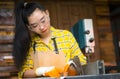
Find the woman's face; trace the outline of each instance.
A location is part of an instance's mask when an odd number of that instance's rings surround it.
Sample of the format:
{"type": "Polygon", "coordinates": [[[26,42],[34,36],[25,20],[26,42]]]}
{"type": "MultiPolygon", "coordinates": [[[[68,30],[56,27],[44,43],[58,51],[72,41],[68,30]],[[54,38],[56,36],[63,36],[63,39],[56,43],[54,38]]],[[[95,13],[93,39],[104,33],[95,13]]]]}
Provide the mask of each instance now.
{"type": "Polygon", "coordinates": [[[29,25],[28,26],[29,30],[40,35],[41,37],[45,36],[50,33],[50,22],[49,13],[46,9],[46,11],[41,11],[41,10],[37,8],[28,18],[28,21],[29,25]]]}

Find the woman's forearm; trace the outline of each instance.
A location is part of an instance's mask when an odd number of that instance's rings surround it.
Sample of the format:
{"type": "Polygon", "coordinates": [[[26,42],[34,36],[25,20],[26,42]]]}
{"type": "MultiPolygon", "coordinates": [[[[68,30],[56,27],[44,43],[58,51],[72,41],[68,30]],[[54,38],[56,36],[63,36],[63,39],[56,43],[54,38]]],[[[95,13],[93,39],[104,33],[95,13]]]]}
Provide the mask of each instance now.
{"type": "Polygon", "coordinates": [[[35,71],[32,69],[28,69],[30,70],[26,70],[23,75],[23,77],[26,77],[29,78],[27,77],[31,78],[35,78],[36,76],[35,71]]]}

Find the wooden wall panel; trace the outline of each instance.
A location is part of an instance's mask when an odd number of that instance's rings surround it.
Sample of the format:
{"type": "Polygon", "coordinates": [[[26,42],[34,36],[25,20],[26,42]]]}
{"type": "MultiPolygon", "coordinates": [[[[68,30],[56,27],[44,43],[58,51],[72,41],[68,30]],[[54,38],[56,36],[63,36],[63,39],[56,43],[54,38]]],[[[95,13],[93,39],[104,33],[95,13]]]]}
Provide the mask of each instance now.
{"type": "Polygon", "coordinates": [[[67,3],[61,2],[57,5],[57,9],[58,19],[58,28],[63,29],[68,29],[70,26],[70,22],[69,13],[69,9],[70,3],[67,3]]]}
{"type": "Polygon", "coordinates": [[[94,20],[93,16],[94,18],[94,12],[93,5],[86,2],[81,2],[77,1],[79,2],[59,2],[57,5],[57,13],[58,17],[57,15],[58,19],[58,26],[60,26],[60,28],[65,29],[70,29],[70,27],[71,27],[81,19],[88,18],[93,18],[94,20]]]}
{"type": "Polygon", "coordinates": [[[107,26],[106,30],[105,28],[101,28],[101,30],[99,27],[99,35],[98,33],[99,37],[100,50],[101,60],[102,58],[105,62],[105,63],[109,64],[107,63],[114,65],[116,65],[116,59],[114,47],[113,40],[113,35],[110,28],[109,30],[107,26]]]}
{"type": "Polygon", "coordinates": [[[97,4],[95,8],[96,18],[97,22],[96,20],[98,31],[99,45],[100,50],[99,50],[101,58],[100,59],[104,60],[106,65],[107,62],[107,64],[116,65],[116,59],[114,46],[113,41],[113,35],[111,29],[110,16],[109,7],[107,3],[103,3],[105,4],[97,4]]]}
{"type": "Polygon", "coordinates": [[[46,1],[44,1],[39,2],[46,7],[45,8],[49,11],[51,23],[51,25],[57,28],[58,24],[58,17],[57,13],[57,9],[56,5],[57,7],[57,2],[49,1],[44,2],[46,1]]]}

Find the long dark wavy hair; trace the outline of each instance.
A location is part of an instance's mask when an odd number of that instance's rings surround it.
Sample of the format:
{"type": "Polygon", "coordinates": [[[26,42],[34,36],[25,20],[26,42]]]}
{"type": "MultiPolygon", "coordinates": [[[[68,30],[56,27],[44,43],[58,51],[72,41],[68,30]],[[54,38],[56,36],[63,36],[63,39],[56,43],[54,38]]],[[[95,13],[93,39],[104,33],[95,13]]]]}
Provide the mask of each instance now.
{"type": "Polygon", "coordinates": [[[26,55],[27,57],[28,53],[31,43],[31,39],[30,32],[27,26],[28,24],[29,26],[28,21],[28,19],[27,18],[34,12],[36,8],[40,9],[41,11],[45,11],[46,9],[41,5],[37,2],[32,2],[28,3],[22,2],[20,2],[16,4],[15,7],[15,34],[13,42],[13,55],[15,64],[18,70],[20,70],[22,66],[23,65],[25,60],[26,60],[26,55]]]}

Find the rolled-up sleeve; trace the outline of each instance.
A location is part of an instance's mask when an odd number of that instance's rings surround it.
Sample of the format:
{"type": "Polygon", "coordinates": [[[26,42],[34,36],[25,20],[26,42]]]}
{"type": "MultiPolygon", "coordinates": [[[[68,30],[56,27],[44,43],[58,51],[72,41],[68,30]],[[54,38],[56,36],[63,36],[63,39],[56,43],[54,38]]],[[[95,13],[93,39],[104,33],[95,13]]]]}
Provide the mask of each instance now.
{"type": "Polygon", "coordinates": [[[78,45],[78,44],[75,38],[71,32],[69,34],[69,39],[71,43],[70,44],[71,54],[71,58],[75,57],[73,56],[78,56],[82,65],[85,65],[87,62],[86,56],[83,54],[79,46],[78,45]]]}
{"type": "Polygon", "coordinates": [[[24,72],[29,69],[33,69],[33,61],[30,55],[30,54],[29,52],[25,62],[24,63],[21,69],[18,73],[18,77],[19,79],[23,77],[24,72]]]}

